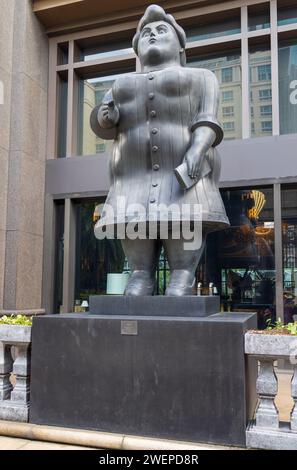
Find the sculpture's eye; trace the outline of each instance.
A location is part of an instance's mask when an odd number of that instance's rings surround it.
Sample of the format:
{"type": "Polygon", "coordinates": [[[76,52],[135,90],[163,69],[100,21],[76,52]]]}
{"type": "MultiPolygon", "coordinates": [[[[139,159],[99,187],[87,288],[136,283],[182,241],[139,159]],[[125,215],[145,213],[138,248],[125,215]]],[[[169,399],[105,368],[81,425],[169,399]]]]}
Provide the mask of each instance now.
{"type": "Polygon", "coordinates": [[[150,34],[150,30],[146,29],[147,30],[143,30],[142,35],[142,37],[148,37],[150,34]]]}
{"type": "Polygon", "coordinates": [[[167,33],[168,30],[166,26],[159,26],[161,27],[157,28],[158,34],[162,34],[167,33]]]}

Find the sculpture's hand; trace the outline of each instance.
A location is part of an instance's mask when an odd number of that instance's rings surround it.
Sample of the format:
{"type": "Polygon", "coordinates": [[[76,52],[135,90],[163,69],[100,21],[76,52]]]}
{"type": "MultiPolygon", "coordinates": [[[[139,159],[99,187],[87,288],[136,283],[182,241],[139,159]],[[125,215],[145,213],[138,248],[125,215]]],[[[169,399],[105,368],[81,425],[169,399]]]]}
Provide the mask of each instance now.
{"type": "Polygon", "coordinates": [[[98,121],[101,127],[105,128],[109,128],[113,127],[118,123],[119,119],[119,109],[115,105],[113,101],[112,101],[108,103],[104,103],[99,109],[98,114],[98,121]]]}
{"type": "Polygon", "coordinates": [[[185,156],[184,159],[187,164],[188,175],[193,179],[194,179],[198,178],[200,170],[202,165],[204,154],[198,151],[196,147],[195,146],[191,146],[188,151],[187,151],[185,156]]]}

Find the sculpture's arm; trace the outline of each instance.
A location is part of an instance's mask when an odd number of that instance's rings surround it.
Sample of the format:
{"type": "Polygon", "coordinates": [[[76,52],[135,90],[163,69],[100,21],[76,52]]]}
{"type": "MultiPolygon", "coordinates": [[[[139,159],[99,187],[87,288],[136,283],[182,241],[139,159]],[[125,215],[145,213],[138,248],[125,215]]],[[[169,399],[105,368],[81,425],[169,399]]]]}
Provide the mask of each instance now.
{"type": "Polygon", "coordinates": [[[111,140],[115,139],[117,132],[116,127],[119,121],[120,115],[118,107],[114,103],[112,92],[110,89],[105,95],[103,99],[102,103],[94,108],[91,114],[90,121],[91,127],[93,131],[98,137],[111,140]]]}
{"type": "Polygon", "coordinates": [[[199,175],[203,161],[205,155],[209,149],[215,142],[216,138],[216,134],[214,130],[210,127],[206,126],[201,126],[194,130],[192,140],[191,146],[186,153],[184,159],[187,164],[188,174],[191,178],[195,179],[199,177],[199,175]]]}
{"type": "Polygon", "coordinates": [[[202,167],[203,160],[205,155],[210,148],[219,144],[223,138],[223,131],[217,119],[219,100],[219,86],[215,75],[210,70],[201,70],[202,77],[202,81],[201,85],[202,93],[199,109],[194,119],[191,127],[192,135],[192,143],[183,160],[187,163],[188,175],[194,179],[199,178],[199,173],[202,167]]]}

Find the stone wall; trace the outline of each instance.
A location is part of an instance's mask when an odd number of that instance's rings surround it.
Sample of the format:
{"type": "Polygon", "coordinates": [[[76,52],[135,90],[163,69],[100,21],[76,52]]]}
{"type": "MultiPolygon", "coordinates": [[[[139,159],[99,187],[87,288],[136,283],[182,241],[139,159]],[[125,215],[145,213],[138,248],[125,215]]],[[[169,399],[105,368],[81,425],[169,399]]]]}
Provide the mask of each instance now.
{"type": "Polygon", "coordinates": [[[24,310],[41,309],[44,209],[44,184],[46,149],[48,54],[48,39],[41,24],[32,11],[32,4],[30,0],[0,0],[1,9],[0,24],[0,78],[4,83],[4,105],[1,105],[0,122],[1,135],[0,140],[0,272],[0,310],[24,310]]]}

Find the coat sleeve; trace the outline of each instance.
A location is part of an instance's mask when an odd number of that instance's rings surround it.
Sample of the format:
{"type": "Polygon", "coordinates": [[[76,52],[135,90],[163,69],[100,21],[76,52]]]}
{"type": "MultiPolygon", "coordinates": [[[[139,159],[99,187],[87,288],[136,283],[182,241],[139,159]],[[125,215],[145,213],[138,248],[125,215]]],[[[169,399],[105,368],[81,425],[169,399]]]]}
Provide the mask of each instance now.
{"type": "Polygon", "coordinates": [[[217,146],[221,142],[223,138],[223,131],[221,126],[217,119],[218,108],[219,102],[219,87],[217,79],[214,73],[206,69],[201,69],[201,98],[198,110],[192,121],[191,130],[192,132],[196,129],[201,126],[207,126],[213,129],[216,134],[216,138],[213,147],[217,146]]]}
{"type": "Polygon", "coordinates": [[[104,128],[100,126],[98,119],[98,113],[102,105],[107,103],[113,100],[112,89],[110,89],[104,96],[104,97],[101,104],[96,106],[92,111],[91,113],[90,120],[90,125],[94,133],[99,137],[103,139],[109,140],[113,140],[116,138],[117,134],[117,128],[118,127],[114,126],[110,128],[104,128]]]}

